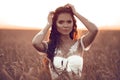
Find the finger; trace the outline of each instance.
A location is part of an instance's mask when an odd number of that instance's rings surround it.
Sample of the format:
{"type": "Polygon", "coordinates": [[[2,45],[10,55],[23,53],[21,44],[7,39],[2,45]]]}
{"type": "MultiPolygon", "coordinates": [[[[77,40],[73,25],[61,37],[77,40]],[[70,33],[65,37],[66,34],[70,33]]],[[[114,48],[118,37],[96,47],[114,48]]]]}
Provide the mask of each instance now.
{"type": "Polygon", "coordinates": [[[67,5],[64,5],[64,7],[69,7],[69,4],[65,4],[67,5]]]}
{"type": "Polygon", "coordinates": [[[50,11],[52,12],[49,12],[49,18],[50,16],[53,17],[54,15],[54,11],[50,11]]]}
{"type": "Polygon", "coordinates": [[[54,14],[54,11],[50,11],[52,12],[49,12],[49,14],[54,14]]]}
{"type": "Polygon", "coordinates": [[[65,6],[66,8],[70,8],[74,7],[74,6],[70,4],[66,4],[65,6]]]}

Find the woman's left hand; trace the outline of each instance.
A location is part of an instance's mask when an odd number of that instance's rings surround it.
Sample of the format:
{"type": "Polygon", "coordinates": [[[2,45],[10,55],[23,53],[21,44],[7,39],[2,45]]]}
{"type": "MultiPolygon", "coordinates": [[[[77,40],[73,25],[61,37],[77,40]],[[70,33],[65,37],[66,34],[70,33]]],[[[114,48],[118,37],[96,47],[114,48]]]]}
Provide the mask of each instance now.
{"type": "Polygon", "coordinates": [[[74,6],[71,4],[67,4],[64,6],[69,8],[69,6],[72,10],[75,16],[76,11],[74,6]]]}

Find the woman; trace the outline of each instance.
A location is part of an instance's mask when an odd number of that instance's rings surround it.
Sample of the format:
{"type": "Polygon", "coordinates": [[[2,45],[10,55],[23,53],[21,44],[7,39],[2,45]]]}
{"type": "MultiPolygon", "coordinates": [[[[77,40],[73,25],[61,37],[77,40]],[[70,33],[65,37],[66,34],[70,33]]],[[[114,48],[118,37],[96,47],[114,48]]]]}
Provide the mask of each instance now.
{"type": "Polygon", "coordinates": [[[32,41],[33,45],[38,51],[46,53],[48,58],[50,59],[50,64],[52,64],[52,68],[51,66],[50,69],[52,77],[53,80],[80,80],[81,75],[82,71],[83,61],[83,52],[86,50],[88,50],[88,48],[91,44],[95,38],[96,35],[98,31],[97,27],[91,22],[89,21],[78,13],[77,12],[74,7],[73,5],[69,4],[66,5],[58,8],[54,11],[49,13],[48,18],[48,23],[44,29],[42,30],[37,34],[35,36],[32,41]],[[84,24],[88,31],[88,33],[79,38],[78,39],[77,32],[77,27],[75,17],[76,17],[84,24]],[[49,41],[44,41],[44,39],[50,27],[51,29],[50,35],[49,37],[49,41]],[[63,77],[62,78],[62,79],[59,78],[63,77]]]}

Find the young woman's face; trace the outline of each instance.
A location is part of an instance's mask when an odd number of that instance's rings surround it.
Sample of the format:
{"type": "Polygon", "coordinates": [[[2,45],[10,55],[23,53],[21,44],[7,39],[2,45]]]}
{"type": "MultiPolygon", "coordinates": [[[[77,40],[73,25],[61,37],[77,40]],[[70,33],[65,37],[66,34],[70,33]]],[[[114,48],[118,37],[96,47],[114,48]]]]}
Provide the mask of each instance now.
{"type": "Polygon", "coordinates": [[[61,13],[58,17],[58,18],[56,22],[58,32],[59,32],[63,35],[69,35],[70,31],[71,32],[73,28],[73,20],[70,14],[68,13],[61,13]]]}

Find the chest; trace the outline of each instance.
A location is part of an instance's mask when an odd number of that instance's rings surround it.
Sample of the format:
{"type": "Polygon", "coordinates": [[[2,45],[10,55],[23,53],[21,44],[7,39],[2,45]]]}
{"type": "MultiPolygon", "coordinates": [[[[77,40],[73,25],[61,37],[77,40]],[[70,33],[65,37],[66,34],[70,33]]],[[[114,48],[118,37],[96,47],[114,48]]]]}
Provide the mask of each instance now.
{"type": "Polygon", "coordinates": [[[76,41],[75,43],[62,46],[63,47],[57,48],[55,50],[55,56],[58,56],[66,58],[72,55],[81,55],[79,54],[83,51],[81,51],[81,47],[79,43],[79,41],[76,41]]]}

